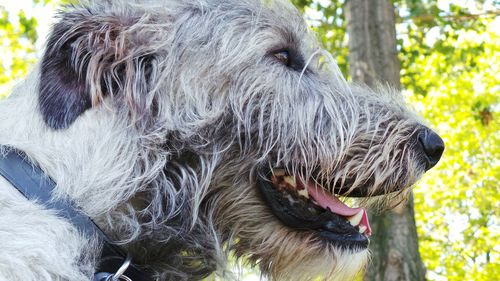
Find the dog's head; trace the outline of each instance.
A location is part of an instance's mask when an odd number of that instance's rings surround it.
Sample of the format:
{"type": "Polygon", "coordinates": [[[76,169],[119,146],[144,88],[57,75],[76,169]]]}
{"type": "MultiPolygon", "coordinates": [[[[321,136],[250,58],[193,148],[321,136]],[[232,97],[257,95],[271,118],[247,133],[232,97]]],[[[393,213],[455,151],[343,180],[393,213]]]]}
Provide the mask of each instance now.
{"type": "MultiPolygon", "coordinates": [[[[445,148],[441,139],[423,124],[405,105],[398,93],[383,87],[373,91],[346,82],[329,54],[321,49],[299,14],[285,1],[236,0],[218,1],[136,1],[102,1],[72,8],[62,14],[51,35],[41,64],[39,108],[48,126],[58,131],[71,126],[87,109],[110,110],[125,120],[148,154],[165,153],[166,166],[159,169],[152,187],[169,186],[161,189],[166,193],[148,197],[150,201],[140,207],[154,223],[148,233],[167,244],[175,241],[199,254],[210,252],[211,257],[220,256],[224,247],[258,265],[268,275],[281,280],[308,280],[318,276],[343,279],[353,275],[366,263],[368,240],[371,231],[365,209],[348,207],[342,198],[353,197],[367,198],[376,196],[386,203],[399,199],[422,174],[436,164],[445,148]],[[155,236],[154,231],[166,232],[155,236]]],[[[180,247],[167,247],[182,262],[176,267],[195,272],[207,265],[196,263],[190,252],[180,247]]]]}

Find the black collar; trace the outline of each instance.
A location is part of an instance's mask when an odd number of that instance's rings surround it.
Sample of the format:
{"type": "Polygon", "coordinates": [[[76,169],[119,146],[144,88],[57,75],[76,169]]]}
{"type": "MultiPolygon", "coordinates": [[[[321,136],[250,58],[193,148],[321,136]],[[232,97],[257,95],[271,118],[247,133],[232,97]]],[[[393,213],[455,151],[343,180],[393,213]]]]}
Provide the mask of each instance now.
{"type": "Polygon", "coordinates": [[[57,184],[51,179],[37,166],[29,160],[23,152],[10,147],[0,145],[0,174],[24,195],[28,200],[36,200],[47,208],[56,210],[60,216],[69,220],[80,232],[89,237],[96,237],[102,241],[103,245],[100,262],[96,273],[93,281],[121,280],[146,281],[152,280],[151,274],[139,268],[133,264],[127,265],[130,260],[121,248],[113,244],[110,240],[94,222],[87,216],[80,211],[70,200],[58,199],[52,197],[52,192],[57,184]],[[111,279],[110,275],[126,269],[120,280],[116,277],[111,279]]]}

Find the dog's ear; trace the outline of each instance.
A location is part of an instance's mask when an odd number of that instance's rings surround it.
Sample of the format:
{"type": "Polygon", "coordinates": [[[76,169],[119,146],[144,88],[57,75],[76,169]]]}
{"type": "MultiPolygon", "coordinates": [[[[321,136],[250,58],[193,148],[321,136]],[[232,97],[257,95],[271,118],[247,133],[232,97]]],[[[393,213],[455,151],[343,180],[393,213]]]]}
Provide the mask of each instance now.
{"type": "Polygon", "coordinates": [[[44,120],[48,126],[54,129],[63,129],[68,127],[86,110],[100,103],[107,96],[125,95],[127,105],[136,111],[146,110],[140,95],[144,91],[149,78],[149,69],[153,61],[153,54],[145,39],[148,34],[141,34],[134,26],[142,19],[126,18],[113,14],[109,15],[96,13],[88,9],[74,10],[61,14],[61,20],[54,26],[51,34],[48,39],[47,47],[41,61],[39,88],[39,107],[44,120]]]}

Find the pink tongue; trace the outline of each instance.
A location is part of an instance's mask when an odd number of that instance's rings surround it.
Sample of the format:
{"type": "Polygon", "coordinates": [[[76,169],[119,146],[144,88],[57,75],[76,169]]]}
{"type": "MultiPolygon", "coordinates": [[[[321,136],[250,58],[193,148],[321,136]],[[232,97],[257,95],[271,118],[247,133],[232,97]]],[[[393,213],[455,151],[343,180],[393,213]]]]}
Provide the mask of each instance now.
{"type": "Polygon", "coordinates": [[[333,196],[324,191],[324,189],[312,182],[308,182],[307,187],[309,195],[323,208],[325,209],[329,208],[331,212],[335,213],[339,215],[349,217],[354,215],[358,213],[362,208],[351,208],[346,205],[335,196],[333,196]]]}
{"type": "MultiPolygon", "coordinates": [[[[329,209],[333,213],[346,217],[350,217],[355,215],[360,212],[363,208],[351,208],[346,205],[335,196],[332,195],[327,192],[320,186],[310,181],[307,183],[307,189],[309,194],[316,202],[320,206],[325,209],[329,209]]],[[[366,213],[363,209],[363,216],[360,225],[364,225],[368,228],[365,232],[368,236],[371,235],[371,230],[366,213]]]]}

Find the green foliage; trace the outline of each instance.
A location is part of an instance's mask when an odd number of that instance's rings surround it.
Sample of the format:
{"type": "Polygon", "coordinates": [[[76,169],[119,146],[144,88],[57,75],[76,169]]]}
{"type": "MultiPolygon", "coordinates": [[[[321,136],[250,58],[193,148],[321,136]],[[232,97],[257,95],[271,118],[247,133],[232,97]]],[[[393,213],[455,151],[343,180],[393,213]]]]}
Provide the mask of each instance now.
{"type": "MultiPolygon", "coordinates": [[[[415,189],[415,201],[420,250],[430,280],[493,280],[500,275],[500,205],[500,121],[500,32],[499,1],[474,1],[394,0],[398,15],[398,47],[402,64],[401,79],[405,93],[414,106],[444,138],[447,147],[441,162],[425,176],[415,189]]],[[[35,51],[37,18],[29,17],[22,11],[14,15],[0,4],[0,96],[8,93],[14,80],[25,76],[36,60],[35,51]]],[[[334,53],[344,74],[348,77],[347,43],[346,26],[343,10],[344,0],[331,1],[321,0],[291,0],[303,11],[325,47],[334,53]]],[[[50,5],[69,1],[53,0],[33,0],[36,5],[50,5]]]]}
{"type": "MultiPolygon", "coordinates": [[[[499,167],[500,151],[500,111],[500,75],[500,60],[499,31],[500,17],[495,17],[495,13],[473,12],[463,7],[449,3],[448,12],[439,9],[434,1],[409,1],[400,4],[409,10],[408,22],[403,22],[400,27],[404,34],[401,41],[402,83],[410,94],[410,100],[438,130],[447,144],[447,148],[440,164],[423,179],[415,190],[416,217],[420,239],[420,252],[429,272],[428,277],[432,280],[484,280],[489,280],[500,275],[500,248],[497,243],[500,238],[500,195],[499,191],[500,171],[499,167]]],[[[482,3],[476,2],[474,9],[483,10],[482,3]]]]}
{"type": "MultiPolygon", "coordinates": [[[[500,48],[497,43],[500,39],[500,33],[497,28],[500,23],[500,18],[495,20],[489,19],[476,19],[477,24],[469,26],[464,25],[459,29],[447,29],[449,22],[437,26],[441,32],[435,44],[426,44],[425,36],[420,38],[422,44],[416,44],[416,40],[412,39],[405,41],[401,55],[404,62],[402,80],[408,90],[413,93],[411,100],[437,128],[447,144],[444,156],[437,168],[427,175],[415,190],[416,215],[419,228],[421,255],[429,271],[438,276],[445,276],[447,280],[490,280],[494,276],[500,276],[500,248],[497,242],[500,238],[500,196],[499,189],[500,171],[499,167],[500,151],[499,93],[500,89],[500,48]],[[407,51],[420,53],[410,61],[406,56],[407,51]]],[[[412,26],[415,31],[419,26],[412,26]]]]}
{"type": "Polygon", "coordinates": [[[26,75],[29,68],[34,64],[35,60],[33,55],[35,52],[35,43],[38,38],[36,30],[37,20],[31,17],[29,19],[22,10],[14,17],[0,4],[0,52],[2,55],[0,62],[0,97],[7,94],[11,87],[13,81],[26,75]]]}

